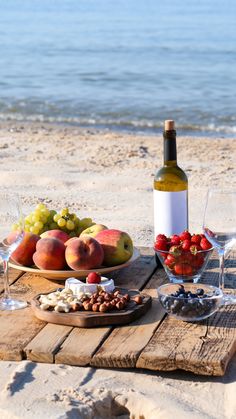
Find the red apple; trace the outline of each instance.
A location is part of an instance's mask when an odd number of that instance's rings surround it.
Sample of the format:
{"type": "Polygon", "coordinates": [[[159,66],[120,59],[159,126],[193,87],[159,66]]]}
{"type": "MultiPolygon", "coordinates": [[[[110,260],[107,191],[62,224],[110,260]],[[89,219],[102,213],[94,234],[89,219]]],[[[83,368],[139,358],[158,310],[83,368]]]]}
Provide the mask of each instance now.
{"type": "Polygon", "coordinates": [[[66,261],[69,267],[74,270],[87,270],[97,268],[101,266],[103,262],[104,255],[103,248],[97,240],[89,236],[86,235],[80,238],[76,238],[66,245],[66,250],[65,254],[66,258],[66,261]]]}
{"type": "Polygon", "coordinates": [[[69,235],[65,232],[62,231],[58,229],[53,229],[55,230],[49,230],[42,233],[40,237],[43,238],[55,238],[61,240],[64,244],[68,239],[69,241],[69,235]]]}
{"type": "Polygon", "coordinates": [[[119,230],[113,229],[109,229],[99,232],[96,239],[102,246],[104,253],[104,265],[109,266],[115,266],[124,263],[130,259],[133,253],[133,245],[132,240],[129,235],[125,232],[119,230]]]}

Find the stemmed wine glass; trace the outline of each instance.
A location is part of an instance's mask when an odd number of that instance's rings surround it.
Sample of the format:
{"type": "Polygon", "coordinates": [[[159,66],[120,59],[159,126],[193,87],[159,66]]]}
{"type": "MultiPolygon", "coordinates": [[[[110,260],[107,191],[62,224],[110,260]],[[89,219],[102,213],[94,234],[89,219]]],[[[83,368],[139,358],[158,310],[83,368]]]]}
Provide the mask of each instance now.
{"type": "Polygon", "coordinates": [[[0,257],[3,264],[4,272],[4,292],[3,296],[0,296],[0,310],[14,310],[23,308],[27,306],[26,302],[13,299],[10,295],[10,290],[8,278],[8,262],[11,255],[21,242],[24,236],[24,229],[23,218],[21,210],[20,198],[16,195],[11,195],[7,193],[0,193],[0,257]],[[11,232],[13,224],[16,230],[11,232]]]}
{"type": "Polygon", "coordinates": [[[212,188],[208,190],[204,215],[203,226],[204,233],[207,238],[216,249],[218,253],[220,269],[219,282],[219,286],[223,293],[224,297],[223,301],[225,305],[236,303],[236,295],[228,293],[224,293],[224,265],[225,257],[236,243],[236,191],[226,191],[219,189],[214,189],[212,188]]]}

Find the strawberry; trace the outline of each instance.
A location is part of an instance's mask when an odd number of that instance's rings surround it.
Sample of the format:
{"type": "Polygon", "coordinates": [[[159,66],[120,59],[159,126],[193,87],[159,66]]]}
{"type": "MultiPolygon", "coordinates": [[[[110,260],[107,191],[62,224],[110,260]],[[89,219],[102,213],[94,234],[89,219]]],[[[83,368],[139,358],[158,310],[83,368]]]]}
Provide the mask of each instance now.
{"type": "Polygon", "coordinates": [[[160,251],[167,251],[167,244],[166,240],[162,239],[158,239],[155,243],[154,246],[155,250],[160,251]]]}
{"type": "Polygon", "coordinates": [[[168,254],[165,260],[165,264],[171,269],[174,265],[176,261],[175,257],[173,255],[169,254],[168,254]]]}
{"type": "Polygon", "coordinates": [[[167,237],[163,234],[158,234],[156,237],[156,241],[160,240],[164,240],[167,241],[167,237]]]}
{"type": "Polygon", "coordinates": [[[202,266],[204,262],[204,258],[202,254],[195,254],[197,255],[193,255],[192,266],[197,269],[198,269],[202,266]]]}
{"type": "Polygon", "coordinates": [[[187,240],[191,240],[191,234],[186,230],[182,232],[179,236],[181,240],[182,241],[187,240]]]}
{"type": "Polygon", "coordinates": [[[205,238],[202,238],[200,242],[200,246],[202,250],[208,250],[212,248],[212,244],[205,238]]]}
{"type": "Polygon", "coordinates": [[[198,251],[201,251],[202,249],[199,245],[195,244],[197,245],[194,244],[190,246],[190,249],[189,249],[192,254],[196,255],[198,251]]]}
{"type": "Polygon", "coordinates": [[[178,275],[192,275],[193,271],[191,266],[187,264],[177,263],[179,264],[175,264],[174,269],[175,273],[178,275]]]}
{"type": "Polygon", "coordinates": [[[189,251],[191,244],[192,244],[190,240],[189,239],[185,239],[182,243],[182,245],[181,245],[183,250],[185,251],[189,251]]]}
{"type": "Polygon", "coordinates": [[[86,283],[91,284],[99,284],[101,281],[101,275],[99,275],[99,274],[95,272],[90,272],[92,273],[89,273],[86,279],[86,283]]]}
{"type": "Polygon", "coordinates": [[[177,257],[181,255],[181,250],[179,246],[173,245],[175,246],[171,246],[169,250],[169,253],[175,257],[177,257]]]}
{"type": "Polygon", "coordinates": [[[200,234],[196,234],[192,235],[191,239],[191,243],[199,245],[202,237],[201,236],[200,234]]]}
{"type": "Polygon", "coordinates": [[[171,245],[179,245],[181,240],[180,241],[180,237],[177,235],[173,235],[170,237],[170,241],[171,245]]]}

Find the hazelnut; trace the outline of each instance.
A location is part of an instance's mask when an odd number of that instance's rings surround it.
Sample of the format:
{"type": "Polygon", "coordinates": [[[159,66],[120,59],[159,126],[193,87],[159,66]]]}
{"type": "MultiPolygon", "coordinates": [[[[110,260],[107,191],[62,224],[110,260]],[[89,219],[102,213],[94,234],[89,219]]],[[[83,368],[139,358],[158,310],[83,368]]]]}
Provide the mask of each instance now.
{"type": "Polygon", "coordinates": [[[100,305],[96,303],[92,305],[92,311],[95,312],[99,311],[100,305]]]}
{"type": "Polygon", "coordinates": [[[99,310],[100,312],[104,312],[108,311],[108,308],[106,304],[104,303],[100,305],[99,310]]]}
{"type": "Polygon", "coordinates": [[[78,311],[82,310],[83,306],[83,304],[76,302],[78,303],[71,303],[71,310],[74,311],[78,311]]]}
{"type": "Polygon", "coordinates": [[[120,301],[116,303],[116,307],[118,310],[122,310],[124,308],[124,304],[120,301]]]}
{"type": "Polygon", "coordinates": [[[123,297],[125,299],[127,300],[125,301],[130,301],[130,295],[129,294],[125,294],[123,297]]]}
{"type": "Polygon", "coordinates": [[[143,300],[141,295],[138,295],[132,298],[132,300],[137,304],[142,304],[143,300]]]}
{"type": "Polygon", "coordinates": [[[84,301],[83,306],[86,311],[91,311],[92,309],[92,304],[89,302],[85,302],[84,301]]]}
{"type": "Polygon", "coordinates": [[[104,296],[104,300],[106,301],[110,301],[111,299],[111,297],[109,293],[105,293],[104,296]]]}
{"type": "Polygon", "coordinates": [[[103,296],[99,296],[97,299],[97,302],[102,303],[104,302],[104,300],[103,296]]]}
{"type": "Polygon", "coordinates": [[[119,289],[118,291],[117,289],[113,294],[115,297],[119,295],[120,293],[119,289]]]}

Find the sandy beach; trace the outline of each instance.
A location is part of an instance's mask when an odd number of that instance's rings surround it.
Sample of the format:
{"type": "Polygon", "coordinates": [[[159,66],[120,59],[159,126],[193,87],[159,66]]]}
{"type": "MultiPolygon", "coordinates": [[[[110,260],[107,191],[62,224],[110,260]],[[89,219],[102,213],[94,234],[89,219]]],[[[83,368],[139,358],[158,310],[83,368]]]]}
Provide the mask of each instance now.
{"type": "MultiPolygon", "coordinates": [[[[46,124],[12,123],[0,123],[0,163],[1,189],[19,193],[24,203],[24,212],[30,211],[40,200],[46,203],[52,208],[59,209],[68,206],[81,217],[90,217],[98,223],[127,231],[136,245],[153,246],[153,203],[152,188],[154,172],[163,164],[162,136],[148,135],[46,124]]],[[[36,364],[29,362],[0,362],[0,415],[2,419],[19,418],[78,418],[95,419],[122,417],[153,419],[158,418],[197,418],[234,419],[236,410],[236,359],[235,356],[223,378],[207,378],[179,372],[164,374],[142,372],[103,370],[56,365],[36,364]]],[[[236,189],[236,139],[230,138],[178,137],[178,164],[186,171],[189,181],[189,230],[200,233],[207,187],[214,186],[236,189]]]]}

